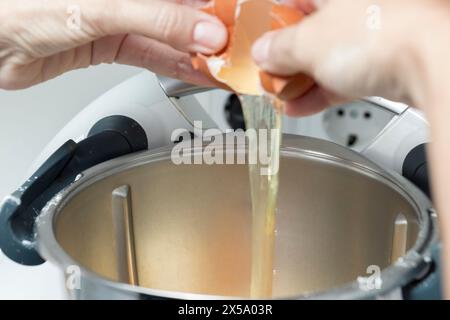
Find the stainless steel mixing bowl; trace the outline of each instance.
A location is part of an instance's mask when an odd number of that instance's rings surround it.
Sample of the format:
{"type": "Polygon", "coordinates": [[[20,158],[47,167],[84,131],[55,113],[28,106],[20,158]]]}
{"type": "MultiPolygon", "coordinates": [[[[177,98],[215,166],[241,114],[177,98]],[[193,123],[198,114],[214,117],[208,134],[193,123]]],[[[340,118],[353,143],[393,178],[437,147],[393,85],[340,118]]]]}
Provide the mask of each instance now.
{"type": "MultiPolygon", "coordinates": [[[[77,181],[57,195],[44,209],[36,225],[38,249],[43,257],[60,265],[63,270],[75,265],[81,269],[81,286],[70,290],[74,298],[224,298],[249,296],[251,211],[247,165],[174,165],[171,160],[171,149],[140,153],[107,162],[86,171],[77,181]]],[[[274,267],[274,298],[375,298],[398,294],[400,289],[425,274],[429,267],[431,245],[437,238],[436,219],[428,199],[410,183],[398,175],[385,171],[358,154],[334,144],[309,138],[285,136],[282,150],[280,188],[277,213],[277,230],[274,267]],[[379,287],[368,290],[357,277],[370,277],[371,265],[381,268],[379,287]]],[[[245,145],[227,145],[222,151],[245,153],[245,145]]],[[[189,154],[198,154],[203,148],[191,148],[189,154]]]]}

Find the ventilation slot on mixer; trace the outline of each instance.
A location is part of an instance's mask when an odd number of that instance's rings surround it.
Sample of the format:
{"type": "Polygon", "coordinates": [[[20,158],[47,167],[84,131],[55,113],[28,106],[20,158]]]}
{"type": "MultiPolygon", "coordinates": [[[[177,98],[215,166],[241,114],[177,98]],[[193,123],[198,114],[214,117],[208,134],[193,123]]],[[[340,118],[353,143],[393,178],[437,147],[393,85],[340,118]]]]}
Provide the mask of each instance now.
{"type": "Polygon", "coordinates": [[[131,192],[130,187],[125,185],[115,189],[112,193],[112,211],[115,242],[115,246],[117,261],[118,280],[121,282],[128,283],[134,285],[138,285],[138,277],[137,272],[134,239],[133,222],[131,200],[131,192]]]}
{"type": "Polygon", "coordinates": [[[408,222],[405,216],[401,213],[397,215],[395,221],[393,241],[391,260],[392,264],[401,257],[405,255],[407,250],[407,240],[408,222]]]}

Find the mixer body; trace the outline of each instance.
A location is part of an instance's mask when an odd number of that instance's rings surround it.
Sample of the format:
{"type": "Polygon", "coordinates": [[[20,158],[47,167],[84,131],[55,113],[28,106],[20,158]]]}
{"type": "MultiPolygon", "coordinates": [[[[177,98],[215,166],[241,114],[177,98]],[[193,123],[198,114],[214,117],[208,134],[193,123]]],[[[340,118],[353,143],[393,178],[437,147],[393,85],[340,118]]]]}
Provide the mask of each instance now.
{"type": "MultiPolygon", "coordinates": [[[[214,121],[185,87],[174,86],[180,97],[170,94],[155,75],[145,72],[113,89],[87,107],[53,139],[33,166],[25,190],[19,190],[4,202],[0,215],[6,227],[0,246],[11,249],[11,258],[21,263],[35,265],[47,260],[58,265],[66,277],[71,297],[81,299],[114,298],[245,298],[249,296],[251,216],[247,166],[243,165],[176,165],[171,152],[175,144],[172,133],[180,129],[197,134],[200,145],[186,141],[185,158],[206,151],[193,120],[200,121],[204,130],[217,127],[214,121]],[[117,141],[133,147],[129,151],[106,149],[105,154],[80,163],[79,156],[102,151],[97,141],[108,141],[110,131],[118,133],[117,141]],[[142,142],[133,146],[132,130],[142,142]],[[28,211],[38,212],[27,217],[28,211]]],[[[436,215],[428,198],[410,182],[401,177],[404,162],[411,150],[428,141],[426,120],[413,110],[385,100],[373,99],[369,102],[393,112],[392,120],[362,155],[333,143],[299,136],[286,136],[283,143],[274,278],[274,298],[404,298],[439,297],[439,241],[436,215]],[[420,133],[405,135],[400,139],[388,139],[389,134],[405,126],[420,133]]],[[[246,145],[238,143],[229,144],[218,145],[224,155],[235,152],[246,155],[246,145]]]]}

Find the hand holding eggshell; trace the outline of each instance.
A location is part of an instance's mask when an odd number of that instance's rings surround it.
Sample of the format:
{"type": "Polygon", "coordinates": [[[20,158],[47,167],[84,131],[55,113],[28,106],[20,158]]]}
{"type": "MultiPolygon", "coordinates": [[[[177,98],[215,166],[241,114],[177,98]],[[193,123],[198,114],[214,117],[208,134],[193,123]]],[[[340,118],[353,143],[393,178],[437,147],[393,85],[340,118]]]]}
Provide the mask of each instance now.
{"type": "Polygon", "coordinates": [[[230,0],[213,0],[203,10],[208,13],[217,16],[226,26],[229,32],[228,44],[224,50],[215,55],[196,54],[192,59],[194,68],[204,73],[220,87],[243,94],[260,95],[267,92],[285,100],[289,100],[302,95],[314,86],[314,81],[309,77],[303,74],[299,74],[292,76],[277,76],[264,71],[254,63],[251,52],[254,42],[267,32],[284,28],[296,24],[304,18],[304,14],[299,10],[279,4],[271,0],[248,0],[244,1],[230,0]]]}

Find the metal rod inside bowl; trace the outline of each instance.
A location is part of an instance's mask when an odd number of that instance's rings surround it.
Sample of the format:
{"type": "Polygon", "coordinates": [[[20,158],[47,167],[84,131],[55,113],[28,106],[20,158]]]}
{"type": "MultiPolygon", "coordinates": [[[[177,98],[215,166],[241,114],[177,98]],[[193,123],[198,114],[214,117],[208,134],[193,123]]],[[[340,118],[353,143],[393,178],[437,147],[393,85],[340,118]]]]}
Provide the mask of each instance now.
{"type": "Polygon", "coordinates": [[[135,244],[134,235],[130,187],[126,185],[115,189],[112,193],[112,211],[115,242],[117,258],[118,280],[127,283],[134,285],[138,285],[138,276],[136,264],[135,244]]]}

